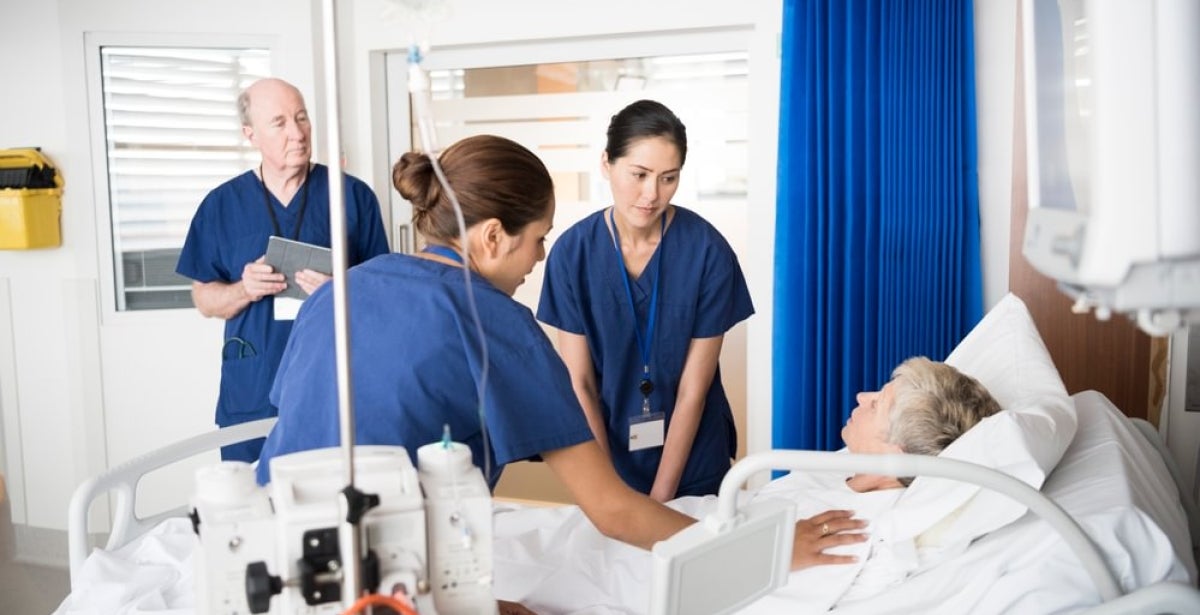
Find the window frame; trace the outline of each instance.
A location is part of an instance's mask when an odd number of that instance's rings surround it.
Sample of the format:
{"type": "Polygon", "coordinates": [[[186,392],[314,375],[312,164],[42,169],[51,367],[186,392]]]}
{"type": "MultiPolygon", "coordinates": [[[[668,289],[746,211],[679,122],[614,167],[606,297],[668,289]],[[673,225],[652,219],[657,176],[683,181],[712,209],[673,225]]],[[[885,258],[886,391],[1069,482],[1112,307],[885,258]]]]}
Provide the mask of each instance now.
{"type": "Polygon", "coordinates": [[[184,317],[194,317],[198,314],[194,307],[161,308],[133,310],[118,310],[118,286],[123,274],[117,270],[120,265],[114,242],[114,213],[112,209],[103,86],[101,50],[105,47],[227,48],[263,48],[272,59],[278,46],[276,37],[267,35],[241,34],[135,33],[84,32],[84,45],[92,180],[99,290],[102,323],[109,324],[128,322],[172,322],[184,317]]]}

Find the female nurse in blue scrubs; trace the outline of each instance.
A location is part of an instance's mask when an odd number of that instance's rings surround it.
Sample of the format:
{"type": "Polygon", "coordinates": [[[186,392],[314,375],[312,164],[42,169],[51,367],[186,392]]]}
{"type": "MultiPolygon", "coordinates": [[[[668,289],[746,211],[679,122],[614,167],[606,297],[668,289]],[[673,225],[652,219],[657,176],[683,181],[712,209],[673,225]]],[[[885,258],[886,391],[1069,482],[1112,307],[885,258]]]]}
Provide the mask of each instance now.
{"type": "MultiPolygon", "coordinates": [[[[573,391],[568,371],[528,309],[510,297],[539,260],[544,259],[544,241],[551,227],[555,204],[551,179],[542,162],[524,147],[501,137],[479,136],[462,140],[443,151],[438,161],[460,201],[467,228],[467,245],[460,244],[454,211],[425,154],[409,152],[393,168],[393,183],[414,208],[414,224],[429,246],[415,255],[385,254],[349,270],[347,279],[357,443],[402,445],[413,455],[421,445],[440,440],[446,423],[455,439],[469,444],[478,467],[492,469],[486,478],[494,486],[505,464],[538,456],[545,460],[592,522],[606,535],[646,549],[694,521],[626,486],[594,439],[573,391]],[[471,304],[477,308],[486,342],[488,371],[482,411],[490,446],[485,445],[480,416],[481,345],[471,304]],[[464,261],[470,264],[470,294],[463,278],[464,261]]],[[[272,457],[292,452],[339,445],[339,425],[335,367],[332,285],[324,285],[303,304],[286,349],[270,398],[279,407],[279,421],[267,438],[258,468],[260,482],[268,482],[272,457]]],[[[864,540],[855,530],[863,526],[846,511],[829,511],[797,523],[792,566],[848,562],[850,558],[823,553],[825,549],[864,540]],[[822,523],[835,533],[821,535],[822,523]]]]}
{"type": "Polygon", "coordinates": [[[571,374],[573,386],[592,429],[622,478],[632,487],[662,502],[678,496],[715,494],[736,453],[736,431],[730,406],[722,385],[718,361],[725,332],[755,312],[737,257],[719,231],[695,213],[672,203],[687,152],[686,128],[674,113],[657,101],[639,100],[612,117],[601,167],[611,186],[614,204],[589,216],[563,233],[549,256],[537,318],[559,330],[559,348],[571,374]]]}

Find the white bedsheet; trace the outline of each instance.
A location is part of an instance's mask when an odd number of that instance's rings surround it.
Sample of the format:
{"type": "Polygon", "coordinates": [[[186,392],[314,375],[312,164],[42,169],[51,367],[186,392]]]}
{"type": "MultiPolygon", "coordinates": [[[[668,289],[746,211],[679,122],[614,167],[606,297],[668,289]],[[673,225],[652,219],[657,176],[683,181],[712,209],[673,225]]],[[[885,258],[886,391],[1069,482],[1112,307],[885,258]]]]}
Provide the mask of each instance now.
{"type": "MultiPolygon", "coordinates": [[[[649,601],[649,553],[602,536],[576,506],[566,507],[498,512],[496,516],[495,583],[497,598],[521,602],[538,613],[567,613],[591,615],[644,612],[649,601]]],[[[755,496],[795,500],[801,519],[829,509],[853,508],[860,518],[869,520],[889,509],[902,492],[894,490],[863,494],[855,493],[845,486],[846,475],[792,475],[777,480],[755,496]]],[[[867,544],[844,547],[837,552],[859,556],[859,564],[818,567],[792,573],[785,592],[789,594],[790,612],[825,612],[849,589],[866,560],[867,544]]],[[[678,498],[670,506],[694,517],[702,517],[715,509],[715,496],[678,498]]],[[[875,572],[870,578],[885,584],[899,580],[878,557],[865,567],[875,572]]],[[[753,608],[749,612],[778,612],[753,608]]]]}
{"type": "MultiPolygon", "coordinates": [[[[866,564],[816,568],[791,574],[787,587],[744,610],[752,614],[825,612],[833,605],[836,613],[1059,613],[1097,604],[1099,597],[1073,554],[1045,523],[1030,515],[975,542],[968,550],[931,569],[913,572],[901,584],[886,556],[875,556],[866,564]]],[[[1080,432],[1042,489],[1077,519],[1100,546],[1125,591],[1166,579],[1195,583],[1196,572],[1185,520],[1175,488],[1158,456],[1100,395],[1075,395],[1080,432]]],[[[523,601],[539,613],[572,613],[592,615],[645,612],[649,579],[648,553],[600,536],[575,507],[512,510],[498,505],[496,520],[496,596],[523,601]]],[[[193,613],[191,554],[196,544],[188,520],[175,518],[122,549],[91,554],[57,614],[100,613],[193,613]]],[[[889,507],[898,492],[856,495],[845,489],[840,476],[789,476],[774,482],[760,496],[802,498],[800,515],[852,505],[867,520],[889,507]]],[[[715,498],[681,498],[674,506],[696,516],[708,512],[715,498]]],[[[859,553],[867,547],[860,545],[849,550],[859,553]]]]}
{"type": "MultiPolygon", "coordinates": [[[[742,611],[749,614],[827,612],[833,605],[837,613],[1060,613],[1099,604],[1099,595],[1074,554],[1047,524],[1031,514],[975,542],[971,547],[930,569],[916,571],[899,582],[907,565],[895,562],[891,555],[875,553],[865,565],[824,567],[792,573],[787,586],[742,611]]],[[[1162,580],[1195,582],[1197,572],[1177,491],[1161,459],[1102,395],[1087,393],[1074,396],[1080,427],[1068,450],[1041,490],[1075,517],[1101,549],[1125,592],[1162,580]]],[[[501,515],[497,517],[497,532],[505,537],[497,545],[497,594],[503,598],[520,600],[545,613],[607,614],[644,612],[647,603],[649,567],[647,553],[601,538],[573,507],[520,513],[521,526],[501,515]]],[[[852,494],[838,497],[839,477],[807,478],[791,475],[775,481],[760,494],[796,498],[803,517],[828,507],[855,507],[863,518],[871,519],[887,506],[885,499],[878,500],[880,508],[866,507],[852,494]]],[[[696,515],[710,511],[712,498],[679,500],[684,511],[696,515]]]]}
{"type": "Polygon", "coordinates": [[[96,548],[86,559],[78,577],[73,580],[72,591],[54,614],[89,615],[132,615],[146,613],[165,615],[191,615],[194,611],[194,595],[192,558],[197,542],[189,519],[180,517],[168,519],[134,541],[109,553],[96,548]]]}

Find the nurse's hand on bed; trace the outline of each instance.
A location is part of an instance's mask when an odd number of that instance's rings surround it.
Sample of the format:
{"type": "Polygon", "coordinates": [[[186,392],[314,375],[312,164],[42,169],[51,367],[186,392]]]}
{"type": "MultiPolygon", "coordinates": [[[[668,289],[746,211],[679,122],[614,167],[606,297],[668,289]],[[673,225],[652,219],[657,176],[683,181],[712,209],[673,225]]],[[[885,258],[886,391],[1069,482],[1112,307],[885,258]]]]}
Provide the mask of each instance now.
{"type": "Polygon", "coordinates": [[[857,561],[856,556],[827,554],[823,551],[834,547],[864,542],[868,535],[854,531],[866,528],[866,522],[858,519],[853,519],[853,511],[831,510],[797,522],[794,537],[791,570],[798,570],[817,565],[842,564],[851,564],[857,561]]]}

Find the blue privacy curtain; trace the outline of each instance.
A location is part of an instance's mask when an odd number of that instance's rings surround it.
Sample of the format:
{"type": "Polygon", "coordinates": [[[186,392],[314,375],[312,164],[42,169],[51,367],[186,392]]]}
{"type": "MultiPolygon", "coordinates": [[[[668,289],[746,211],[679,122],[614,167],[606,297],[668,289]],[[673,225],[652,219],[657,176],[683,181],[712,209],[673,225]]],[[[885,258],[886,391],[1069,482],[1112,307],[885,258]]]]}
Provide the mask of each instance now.
{"type": "Polygon", "coordinates": [[[842,447],[840,430],[853,407],[856,392],[881,388],[897,363],[914,354],[941,361],[982,315],[982,293],[976,163],[972,0],[786,0],[784,4],[773,341],[773,447],[830,450],[842,447]]]}

